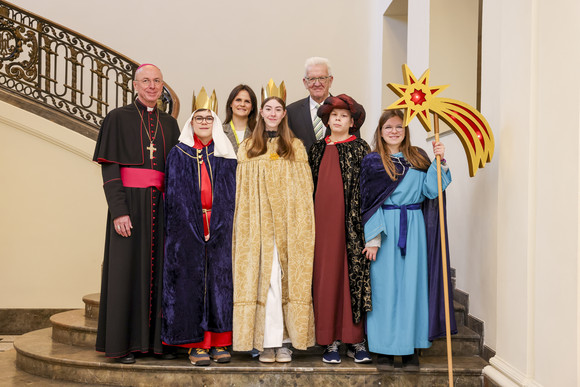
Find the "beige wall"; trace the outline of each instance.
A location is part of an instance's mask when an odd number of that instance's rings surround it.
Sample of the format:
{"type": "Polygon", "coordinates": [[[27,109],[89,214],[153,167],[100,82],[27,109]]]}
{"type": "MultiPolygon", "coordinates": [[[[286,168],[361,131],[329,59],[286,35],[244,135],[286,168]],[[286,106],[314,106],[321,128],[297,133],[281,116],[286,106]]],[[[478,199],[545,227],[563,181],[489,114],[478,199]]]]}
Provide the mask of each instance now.
{"type": "MultiPolygon", "coordinates": [[[[284,80],[287,86],[289,103],[308,94],[302,83],[304,59],[311,56],[324,56],[330,58],[335,79],[331,92],[350,94],[368,109],[367,126],[374,127],[380,108],[380,84],[374,82],[381,74],[380,62],[367,59],[382,53],[378,45],[382,22],[370,22],[373,2],[343,0],[273,2],[262,0],[242,3],[230,0],[211,2],[172,1],[162,8],[157,1],[106,1],[89,3],[72,0],[52,0],[48,2],[33,0],[19,0],[17,5],[99,41],[139,62],[153,62],[163,70],[165,79],[181,98],[180,126],[190,113],[192,91],[202,88],[216,89],[223,118],[224,105],[230,90],[240,82],[248,83],[258,95],[271,76],[277,84],[284,80]]],[[[11,297],[0,297],[0,307],[80,307],[82,295],[99,290],[106,210],[98,168],[86,159],[92,154],[93,142],[44,121],[35,121],[23,110],[1,106],[0,115],[36,131],[47,134],[48,141],[3,122],[3,148],[17,142],[21,147],[11,147],[2,154],[0,172],[9,181],[22,178],[30,189],[6,192],[8,200],[2,202],[11,217],[2,217],[0,224],[11,242],[0,248],[4,276],[10,280],[0,282],[0,293],[11,297]],[[68,136],[62,141],[74,147],[82,142],[82,157],[50,142],[56,134],[68,136]],[[34,218],[33,226],[14,228],[14,222],[23,222],[34,218]],[[21,152],[24,144],[34,157],[21,152]]]]}
{"type": "Polygon", "coordinates": [[[220,1],[199,1],[175,0],[164,2],[149,0],[87,2],[72,0],[18,0],[18,5],[88,36],[141,63],[155,63],[162,69],[165,80],[176,92],[180,98],[182,106],[179,122],[181,126],[191,111],[191,97],[194,90],[198,93],[202,86],[210,90],[215,88],[220,104],[220,117],[224,117],[224,105],[231,89],[241,82],[249,84],[259,97],[261,87],[272,77],[277,85],[284,79],[288,92],[288,103],[308,95],[302,83],[304,60],[312,55],[330,58],[335,78],[332,90],[335,94],[345,92],[350,94],[365,106],[371,103],[372,63],[368,61],[370,55],[371,27],[368,23],[371,5],[369,1],[333,0],[312,1],[304,0],[277,2],[262,0],[243,2],[230,0],[220,1]]]}
{"type": "MultiPolygon", "coordinates": [[[[485,322],[485,345],[496,348],[496,274],[497,218],[495,209],[497,208],[497,182],[499,159],[497,150],[491,163],[479,170],[474,178],[469,177],[467,160],[464,149],[459,139],[443,122],[442,129],[449,131],[440,138],[447,145],[446,158],[452,169],[453,183],[448,190],[448,204],[450,244],[450,252],[452,264],[457,270],[457,287],[470,294],[470,313],[485,322]]],[[[472,106],[476,107],[477,77],[478,0],[439,0],[431,2],[430,13],[429,59],[431,74],[430,85],[451,85],[440,95],[468,103],[472,106]]],[[[499,127],[491,125],[496,137],[496,147],[501,143],[499,127]]],[[[486,108],[481,111],[486,117],[492,112],[486,108]]]]}
{"type": "Polygon", "coordinates": [[[94,142],[65,128],[0,101],[0,179],[3,183],[0,204],[0,234],[2,238],[0,245],[0,269],[2,276],[0,283],[0,308],[61,308],[82,306],[81,296],[99,291],[106,210],[99,167],[91,162],[94,142]]]}

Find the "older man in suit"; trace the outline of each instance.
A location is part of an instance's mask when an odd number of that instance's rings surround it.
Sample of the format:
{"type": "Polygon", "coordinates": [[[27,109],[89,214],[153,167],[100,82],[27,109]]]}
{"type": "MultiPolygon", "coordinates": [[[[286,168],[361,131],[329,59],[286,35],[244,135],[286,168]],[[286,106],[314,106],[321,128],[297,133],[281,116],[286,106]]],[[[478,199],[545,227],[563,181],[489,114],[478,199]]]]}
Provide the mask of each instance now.
{"type": "MultiPolygon", "coordinates": [[[[329,95],[329,90],[333,81],[333,77],[328,59],[319,57],[311,57],[306,60],[305,65],[305,75],[303,79],[303,83],[305,87],[309,92],[309,96],[303,99],[297,101],[287,106],[288,123],[295,136],[302,140],[308,152],[312,144],[330,134],[330,132],[323,124],[317,113],[319,107],[329,95]]],[[[360,132],[357,130],[354,134],[360,138],[360,132]]]]}

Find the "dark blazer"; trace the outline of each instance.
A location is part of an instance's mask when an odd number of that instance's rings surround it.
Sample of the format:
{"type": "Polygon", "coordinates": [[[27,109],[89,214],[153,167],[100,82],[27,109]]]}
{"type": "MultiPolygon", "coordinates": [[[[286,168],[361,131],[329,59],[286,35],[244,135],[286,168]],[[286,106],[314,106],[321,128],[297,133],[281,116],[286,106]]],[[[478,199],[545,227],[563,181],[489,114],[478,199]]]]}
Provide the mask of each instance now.
{"type": "MultiPolygon", "coordinates": [[[[310,97],[306,97],[306,98],[296,101],[287,106],[287,111],[288,123],[295,136],[302,140],[307,152],[309,151],[311,146],[317,141],[315,136],[310,110],[310,97]]],[[[360,129],[352,133],[358,138],[360,138],[360,129]]],[[[330,135],[330,130],[327,126],[325,134],[325,137],[330,135]]]]}

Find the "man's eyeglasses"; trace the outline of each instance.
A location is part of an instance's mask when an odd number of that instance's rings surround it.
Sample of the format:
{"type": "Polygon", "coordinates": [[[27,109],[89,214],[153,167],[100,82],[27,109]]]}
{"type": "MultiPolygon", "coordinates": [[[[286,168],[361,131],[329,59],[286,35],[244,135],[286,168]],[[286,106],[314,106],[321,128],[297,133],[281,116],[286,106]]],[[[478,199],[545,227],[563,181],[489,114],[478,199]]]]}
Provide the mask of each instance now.
{"type": "Polygon", "coordinates": [[[162,85],[163,81],[159,79],[155,79],[151,80],[146,78],[138,81],[139,82],[145,86],[147,87],[152,84],[156,86],[162,85]]]}
{"type": "Polygon", "coordinates": [[[213,123],[214,119],[214,117],[212,116],[206,116],[208,117],[201,116],[197,116],[192,119],[194,119],[196,123],[200,124],[204,121],[208,123],[213,123]]]}
{"type": "Polygon", "coordinates": [[[330,76],[325,76],[323,77],[310,78],[308,77],[303,78],[306,80],[308,86],[311,86],[317,83],[318,81],[320,84],[324,84],[332,77],[330,76]]]}

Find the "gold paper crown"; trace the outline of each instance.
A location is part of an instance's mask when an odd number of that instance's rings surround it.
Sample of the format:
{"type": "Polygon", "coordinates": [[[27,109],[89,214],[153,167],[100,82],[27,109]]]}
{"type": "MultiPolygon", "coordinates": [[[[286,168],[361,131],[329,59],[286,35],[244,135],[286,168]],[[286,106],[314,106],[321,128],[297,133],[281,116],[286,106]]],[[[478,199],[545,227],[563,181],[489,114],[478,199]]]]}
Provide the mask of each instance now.
{"type": "Polygon", "coordinates": [[[286,103],[286,90],[285,85],[283,80],[278,88],[276,86],[272,78],[271,78],[266,86],[266,88],[262,87],[261,93],[261,97],[262,103],[266,99],[270,97],[277,97],[281,98],[286,103]]]}
{"type": "Polygon", "coordinates": [[[204,87],[202,87],[197,98],[196,98],[194,90],[193,94],[192,107],[192,112],[201,109],[208,109],[212,111],[217,114],[218,107],[218,103],[215,91],[215,88],[213,91],[211,97],[208,97],[207,93],[204,87]]]}

